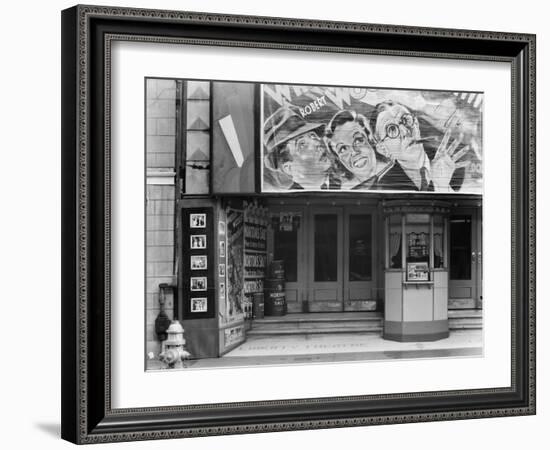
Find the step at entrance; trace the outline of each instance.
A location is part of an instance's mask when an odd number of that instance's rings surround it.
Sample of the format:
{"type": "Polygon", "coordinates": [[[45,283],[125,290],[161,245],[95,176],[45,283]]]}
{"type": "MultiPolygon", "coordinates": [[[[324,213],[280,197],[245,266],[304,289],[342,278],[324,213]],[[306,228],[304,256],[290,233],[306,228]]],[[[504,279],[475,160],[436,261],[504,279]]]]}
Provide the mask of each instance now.
{"type": "MultiPolygon", "coordinates": [[[[302,335],[313,334],[348,333],[364,333],[381,334],[383,330],[383,314],[379,312],[341,312],[337,313],[294,313],[279,317],[267,317],[263,319],[257,319],[252,322],[252,327],[246,334],[250,336],[302,335]]],[[[462,310],[449,310],[448,314],[449,320],[449,327],[450,331],[459,330],[482,329],[483,319],[482,310],[476,309],[464,309],[462,310]]]]}
{"type": "Polygon", "coordinates": [[[341,312],[337,313],[299,313],[278,317],[267,317],[263,319],[254,320],[252,323],[252,329],[247,332],[247,335],[254,336],[266,335],[264,336],[303,334],[350,333],[381,333],[383,328],[383,318],[382,313],[376,312],[341,312]]]}
{"type": "Polygon", "coordinates": [[[463,309],[459,310],[448,310],[449,326],[449,330],[481,329],[483,325],[483,315],[481,309],[463,309]]]}

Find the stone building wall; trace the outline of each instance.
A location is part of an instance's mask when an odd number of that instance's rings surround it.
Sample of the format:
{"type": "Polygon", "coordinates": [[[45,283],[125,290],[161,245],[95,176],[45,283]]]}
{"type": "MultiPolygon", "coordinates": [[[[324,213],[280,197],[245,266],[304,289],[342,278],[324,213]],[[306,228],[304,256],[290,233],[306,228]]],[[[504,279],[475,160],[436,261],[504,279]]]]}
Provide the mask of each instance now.
{"type": "MultiPolygon", "coordinates": [[[[146,352],[157,356],[160,351],[160,344],[155,333],[155,320],[160,312],[159,297],[159,283],[176,284],[174,221],[175,201],[175,187],[174,182],[176,135],[176,81],[170,80],[148,79],[146,87],[147,110],[146,115],[146,155],[147,177],[146,202],[146,339],[146,352]]],[[[167,291],[165,309],[170,319],[173,319],[174,309],[174,300],[171,293],[167,291]]]]}

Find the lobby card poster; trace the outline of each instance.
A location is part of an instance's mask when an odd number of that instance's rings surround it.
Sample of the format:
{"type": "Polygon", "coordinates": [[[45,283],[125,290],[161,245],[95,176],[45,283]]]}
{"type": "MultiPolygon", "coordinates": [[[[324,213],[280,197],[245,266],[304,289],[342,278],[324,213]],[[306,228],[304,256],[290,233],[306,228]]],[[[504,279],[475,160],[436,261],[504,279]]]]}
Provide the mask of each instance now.
{"type": "Polygon", "coordinates": [[[329,190],[340,191],[436,192],[482,195],[483,169],[482,125],[484,93],[350,87],[300,86],[277,84],[261,84],[262,192],[313,191],[329,190]]]}
{"type": "Polygon", "coordinates": [[[244,278],[243,274],[244,266],[244,211],[228,208],[227,213],[226,225],[227,239],[226,256],[227,260],[225,269],[227,282],[226,293],[225,318],[227,323],[243,319],[243,314],[244,278]]]}

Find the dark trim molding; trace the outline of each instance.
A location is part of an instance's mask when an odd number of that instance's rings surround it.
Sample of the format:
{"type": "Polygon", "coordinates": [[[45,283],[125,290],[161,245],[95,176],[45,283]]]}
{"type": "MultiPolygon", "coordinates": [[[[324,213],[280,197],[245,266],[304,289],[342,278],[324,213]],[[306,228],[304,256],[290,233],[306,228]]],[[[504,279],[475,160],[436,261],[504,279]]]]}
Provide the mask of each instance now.
{"type": "Polygon", "coordinates": [[[535,414],[535,35],[292,19],[92,6],[75,6],[62,12],[62,409],[62,437],[76,443],[90,443],[351,426],[535,414]],[[233,46],[363,54],[388,55],[509,62],[512,68],[512,363],[512,386],[503,388],[250,402],[242,403],[123,409],[113,409],[111,403],[110,316],[110,86],[111,43],[116,40],[160,43],[233,46]]]}

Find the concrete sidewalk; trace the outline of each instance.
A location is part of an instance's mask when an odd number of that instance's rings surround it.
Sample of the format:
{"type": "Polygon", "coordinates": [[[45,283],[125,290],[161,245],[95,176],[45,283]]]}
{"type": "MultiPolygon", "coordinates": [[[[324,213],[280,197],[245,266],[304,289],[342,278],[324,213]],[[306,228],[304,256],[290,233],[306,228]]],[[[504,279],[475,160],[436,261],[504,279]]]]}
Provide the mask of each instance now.
{"type": "Polygon", "coordinates": [[[339,353],[376,352],[388,352],[419,351],[481,347],[482,331],[478,330],[453,331],[448,338],[431,342],[410,342],[404,343],[383,339],[380,334],[365,333],[300,335],[262,337],[251,336],[240,346],[225,355],[224,358],[241,357],[255,357],[279,355],[301,355],[339,353]]]}
{"type": "MultiPolygon", "coordinates": [[[[220,358],[216,358],[186,361],[186,368],[212,368],[269,365],[303,364],[308,363],[366,361],[375,360],[456,357],[482,357],[483,337],[482,330],[453,330],[448,338],[433,342],[412,342],[404,343],[385,340],[379,334],[363,333],[274,336],[251,336],[241,345],[220,358]]],[[[163,370],[159,361],[148,361],[149,370],[163,370]]]]}

